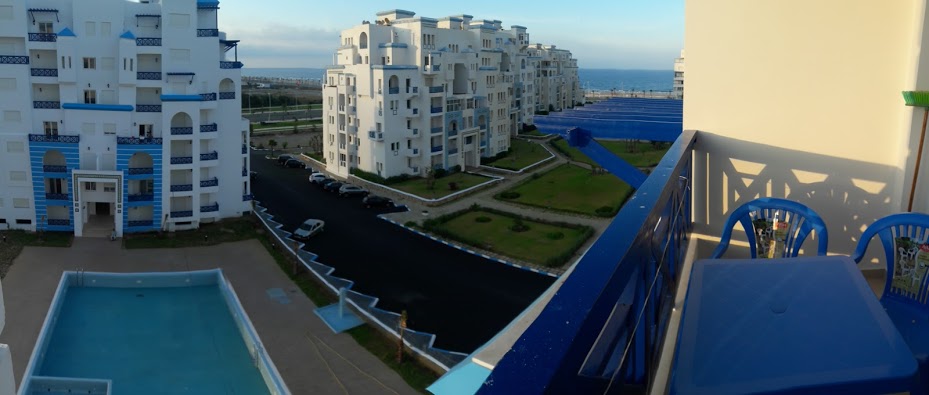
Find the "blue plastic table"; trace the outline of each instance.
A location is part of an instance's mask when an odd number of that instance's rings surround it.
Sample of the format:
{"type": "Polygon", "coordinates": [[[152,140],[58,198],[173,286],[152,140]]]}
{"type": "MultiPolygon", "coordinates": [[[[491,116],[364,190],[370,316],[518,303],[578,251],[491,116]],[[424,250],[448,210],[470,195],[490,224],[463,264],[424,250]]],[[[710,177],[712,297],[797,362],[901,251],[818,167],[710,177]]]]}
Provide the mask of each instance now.
{"type": "Polygon", "coordinates": [[[800,394],[814,393],[840,394],[869,394],[907,391],[917,367],[914,357],[853,261],[845,256],[819,257],[760,260],[736,259],[702,260],[695,262],[682,318],[680,337],[672,375],[671,394],[733,394],[756,393],[800,394]]]}

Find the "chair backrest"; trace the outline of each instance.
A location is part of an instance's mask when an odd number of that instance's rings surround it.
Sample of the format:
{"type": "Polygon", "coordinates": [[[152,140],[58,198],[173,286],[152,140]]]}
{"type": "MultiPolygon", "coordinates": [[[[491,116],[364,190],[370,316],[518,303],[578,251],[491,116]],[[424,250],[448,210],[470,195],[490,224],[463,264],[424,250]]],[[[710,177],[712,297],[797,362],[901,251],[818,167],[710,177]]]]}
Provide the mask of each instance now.
{"type": "Polygon", "coordinates": [[[929,294],[926,272],[929,268],[929,215],[920,213],[901,213],[887,216],[876,221],[864,231],[852,256],[856,263],[860,263],[872,239],[878,235],[884,250],[887,272],[882,299],[889,296],[925,305],[929,294]]]}
{"type": "Polygon", "coordinates": [[[737,222],[741,224],[746,233],[750,248],[751,258],[767,258],[796,257],[802,245],[811,232],[815,230],[818,241],[817,255],[826,255],[828,248],[828,235],[825,223],[819,215],[808,207],[800,203],[784,199],[774,198],[759,198],[746,203],[734,210],[726,221],[720,243],[710,258],[720,258],[728,248],[734,227],[737,222]]]}

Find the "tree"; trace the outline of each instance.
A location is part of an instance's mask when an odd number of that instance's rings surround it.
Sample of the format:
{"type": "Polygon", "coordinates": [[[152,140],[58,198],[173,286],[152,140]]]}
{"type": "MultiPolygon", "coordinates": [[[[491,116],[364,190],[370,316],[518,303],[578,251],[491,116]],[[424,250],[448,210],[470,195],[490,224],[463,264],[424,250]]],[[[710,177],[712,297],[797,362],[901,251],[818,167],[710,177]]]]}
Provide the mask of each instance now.
{"type": "Polygon", "coordinates": [[[435,185],[436,177],[435,173],[435,169],[429,167],[426,171],[426,186],[428,190],[433,190],[435,185]]]}
{"type": "Polygon", "coordinates": [[[268,145],[271,150],[271,157],[275,156],[274,155],[274,146],[275,148],[278,144],[276,140],[272,139],[271,138],[268,142],[268,145]]]}
{"type": "Polygon", "coordinates": [[[286,150],[288,146],[288,142],[286,141],[285,140],[282,144],[282,149],[285,150],[286,150]]]}

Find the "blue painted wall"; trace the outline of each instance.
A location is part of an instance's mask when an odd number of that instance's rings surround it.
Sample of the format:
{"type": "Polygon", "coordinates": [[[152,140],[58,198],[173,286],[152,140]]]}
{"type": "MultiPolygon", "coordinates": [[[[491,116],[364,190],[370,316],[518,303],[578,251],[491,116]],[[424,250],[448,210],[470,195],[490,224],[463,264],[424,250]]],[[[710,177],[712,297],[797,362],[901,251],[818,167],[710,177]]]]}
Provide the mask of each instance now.
{"type": "Polygon", "coordinates": [[[74,231],[74,221],[72,205],[72,201],[58,201],[50,202],[46,200],[45,191],[45,178],[61,178],[66,176],[67,192],[73,202],[73,183],[71,175],[74,169],[79,169],[79,144],[75,143],[45,142],[37,142],[29,141],[30,164],[32,176],[32,183],[34,192],[35,218],[36,229],[43,231],[74,231]],[[55,173],[45,174],[43,166],[43,158],[48,151],[58,151],[65,157],[67,170],[67,174],[55,173]],[[60,225],[47,226],[47,221],[39,222],[42,217],[48,218],[48,204],[57,205],[63,205],[69,207],[69,226],[60,225]]]}
{"type": "Polygon", "coordinates": [[[117,148],[117,155],[116,162],[117,170],[122,171],[124,176],[123,189],[123,233],[129,233],[155,231],[161,229],[162,211],[162,167],[163,145],[127,144],[119,144],[117,148]],[[150,202],[128,202],[129,189],[128,187],[130,180],[142,180],[152,178],[154,199],[150,202]],[[133,154],[143,151],[152,157],[153,174],[139,175],[129,175],[129,161],[133,154]],[[152,226],[129,226],[128,213],[130,207],[149,206],[153,207],[152,226]]]}

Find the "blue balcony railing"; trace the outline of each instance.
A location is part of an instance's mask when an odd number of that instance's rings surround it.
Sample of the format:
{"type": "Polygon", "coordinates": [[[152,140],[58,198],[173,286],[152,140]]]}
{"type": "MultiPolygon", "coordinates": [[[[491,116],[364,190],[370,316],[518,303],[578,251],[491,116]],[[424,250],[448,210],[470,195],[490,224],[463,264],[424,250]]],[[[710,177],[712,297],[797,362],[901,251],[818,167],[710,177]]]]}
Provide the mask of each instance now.
{"type": "Polygon", "coordinates": [[[33,68],[29,70],[32,77],[58,77],[58,68],[33,68]]]}
{"type": "Polygon", "coordinates": [[[56,135],[34,134],[29,134],[29,142],[40,142],[63,143],[76,144],[80,142],[80,135],[56,135]]]}
{"type": "Polygon", "coordinates": [[[216,101],[217,99],[217,95],[214,91],[214,93],[204,93],[200,94],[201,101],[216,101]]]}
{"type": "Polygon", "coordinates": [[[429,87],[429,92],[432,93],[441,93],[444,91],[444,87],[442,86],[431,86],[433,87],[429,87]]]}
{"type": "Polygon", "coordinates": [[[219,207],[218,203],[214,203],[213,205],[208,205],[200,206],[200,212],[202,213],[213,212],[217,212],[219,211],[219,207]]]}
{"type": "Polygon", "coordinates": [[[157,105],[153,104],[137,104],[136,107],[136,112],[142,113],[143,112],[147,112],[158,113],[162,112],[162,105],[158,104],[157,105]]]}
{"type": "Polygon", "coordinates": [[[222,100],[232,100],[236,98],[236,93],[233,91],[229,92],[219,92],[219,99],[222,100]]]}
{"type": "Polygon", "coordinates": [[[193,190],[193,185],[191,184],[179,184],[177,185],[171,185],[170,187],[170,191],[173,192],[188,192],[193,190]]]}
{"type": "Polygon", "coordinates": [[[160,138],[147,138],[127,137],[117,136],[117,144],[126,145],[161,145],[164,139],[160,138]]]}
{"type": "Polygon", "coordinates": [[[55,193],[46,193],[45,196],[46,200],[65,201],[70,201],[70,197],[69,194],[55,193]]]}
{"type": "Polygon", "coordinates": [[[201,180],[200,182],[200,186],[201,188],[212,187],[217,187],[219,182],[218,183],[218,178],[214,178],[207,180],[201,180]]]}
{"type": "Polygon", "coordinates": [[[39,42],[57,42],[57,34],[51,33],[28,33],[28,41],[39,42]]]}
{"type": "Polygon", "coordinates": [[[432,127],[431,129],[431,133],[433,134],[437,134],[442,133],[443,129],[444,128],[440,126],[438,127],[432,127]]]}
{"type": "Polygon", "coordinates": [[[127,197],[129,202],[139,202],[154,201],[154,195],[152,194],[128,194],[127,197]]]}
{"type": "Polygon", "coordinates": [[[620,389],[634,388],[636,393],[648,393],[651,379],[655,377],[661,346],[666,333],[691,229],[691,158],[697,132],[685,131],[677,139],[658,165],[631,198],[636,203],[625,205],[589,250],[597,252],[584,255],[546,306],[516,342],[520,351],[506,353],[485,381],[484,389],[496,393],[619,393],[620,389]]]}
{"type": "Polygon", "coordinates": [[[242,146],[241,150],[242,154],[248,154],[248,148],[247,144],[242,144],[242,146]]]}
{"type": "Polygon", "coordinates": [[[170,130],[170,134],[173,135],[190,135],[194,132],[192,127],[171,127],[170,130]]]}
{"type": "Polygon", "coordinates": [[[68,219],[48,219],[47,221],[47,225],[52,226],[70,226],[72,222],[68,219]]]}
{"type": "Polygon", "coordinates": [[[43,165],[43,172],[48,173],[67,173],[67,167],[63,165],[43,165]]]}
{"type": "Polygon", "coordinates": [[[219,29],[197,29],[197,37],[218,37],[219,33],[219,29]]]}
{"type": "Polygon", "coordinates": [[[24,65],[29,64],[29,56],[2,55],[0,55],[0,64],[19,64],[24,65]]]}
{"type": "Polygon", "coordinates": [[[453,155],[458,153],[460,151],[456,148],[449,148],[447,152],[448,155],[453,155]]]}
{"type": "Polygon", "coordinates": [[[154,174],[154,168],[150,167],[132,167],[128,168],[128,174],[131,175],[143,175],[154,174]]]}
{"type": "Polygon", "coordinates": [[[250,194],[246,194],[244,195],[243,196],[243,201],[250,201],[254,199],[254,195],[250,194]]]}
{"type": "Polygon", "coordinates": [[[210,124],[200,125],[200,132],[202,133],[215,132],[218,130],[218,125],[215,123],[210,124]]]}
{"type": "Polygon", "coordinates": [[[454,137],[458,135],[458,130],[449,130],[447,133],[448,136],[450,137],[454,137]]]}
{"type": "Polygon", "coordinates": [[[369,131],[369,138],[375,140],[383,140],[383,132],[379,132],[375,131],[371,130],[373,131],[369,131]]]}
{"type": "Polygon", "coordinates": [[[242,176],[245,177],[249,176],[249,173],[247,169],[245,168],[243,168],[242,171],[242,176]]]}
{"type": "Polygon", "coordinates": [[[241,68],[244,66],[242,62],[236,61],[220,61],[220,68],[223,69],[236,69],[241,68]]]}
{"type": "Polygon", "coordinates": [[[186,211],[171,211],[170,213],[170,217],[173,218],[183,218],[192,217],[193,215],[193,211],[188,210],[186,211]]]}
{"type": "Polygon", "coordinates": [[[60,101],[33,101],[33,109],[60,109],[61,105],[60,101]]]}
{"type": "Polygon", "coordinates": [[[388,89],[388,93],[391,94],[398,94],[399,92],[399,87],[391,87],[389,88],[388,89]]]}
{"type": "Polygon", "coordinates": [[[213,152],[200,154],[200,161],[218,160],[218,152],[214,151],[213,152]]]}
{"type": "Polygon", "coordinates": [[[193,162],[193,157],[171,157],[170,160],[170,164],[192,164],[193,162]]]}
{"type": "Polygon", "coordinates": [[[136,45],[139,46],[161,46],[162,44],[162,39],[160,38],[150,38],[144,37],[142,38],[136,38],[136,45]]]}
{"type": "Polygon", "coordinates": [[[431,107],[431,113],[436,114],[434,113],[439,113],[443,112],[443,108],[440,106],[436,107],[431,107]]]}
{"type": "Polygon", "coordinates": [[[417,94],[418,92],[418,87],[406,87],[406,92],[408,93],[417,94]]]}
{"type": "Polygon", "coordinates": [[[431,147],[431,152],[434,153],[440,152],[443,150],[443,146],[441,145],[437,146],[435,146],[431,147]]]}
{"type": "Polygon", "coordinates": [[[127,223],[128,227],[149,227],[153,226],[153,220],[128,220],[127,223]]]}
{"type": "Polygon", "coordinates": [[[140,80],[161,80],[162,78],[162,73],[160,72],[137,72],[137,79],[140,80]]]}
{"type": "Polygon", "coordinates": [[[418,108],[413,108],[412,110],[412,114],[414,115],[418,115],[419,111],[418,113],[418,108]]]}

